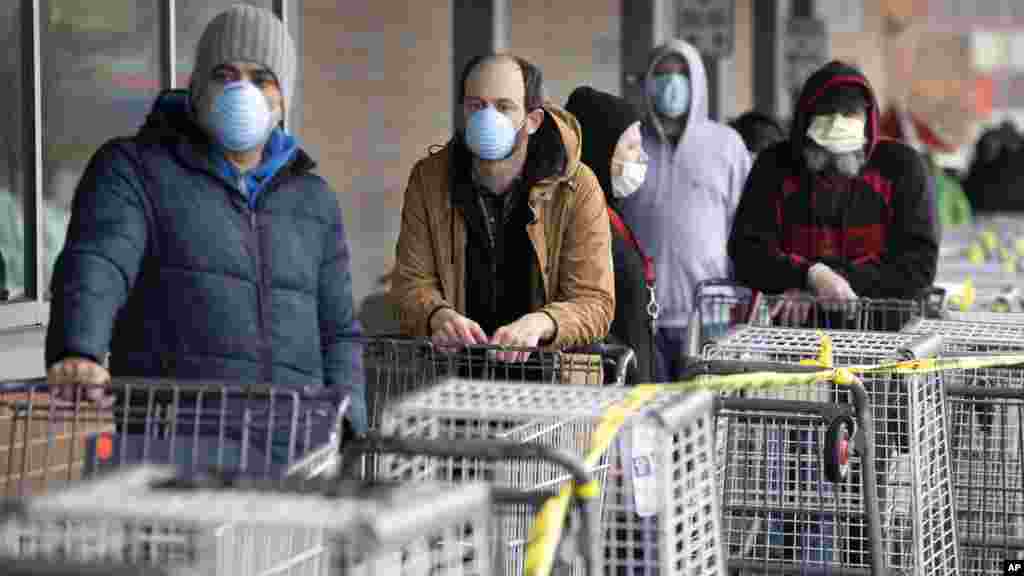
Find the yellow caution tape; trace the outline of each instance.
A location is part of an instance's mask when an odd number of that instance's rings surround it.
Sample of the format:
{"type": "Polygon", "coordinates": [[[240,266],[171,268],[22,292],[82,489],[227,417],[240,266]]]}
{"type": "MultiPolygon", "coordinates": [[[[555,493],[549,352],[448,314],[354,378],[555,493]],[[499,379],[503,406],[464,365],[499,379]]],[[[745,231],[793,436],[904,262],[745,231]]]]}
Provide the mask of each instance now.
{"type": "Polygon", "coordinates": [[[582,486],[577,487],[575,492],[576,498],[587,499],[597,499],[600,495],[600,482],[595,479],[582,486]]]}
{"type": "MultiPolygon", "coordinates": [[[[583,459],[589,469],[597,466],[628,417],[640,411],[659,391],[682,392],[701,390],[713,390],[723,392],[738,390],[768,389],[827,382],[848,386],[855,384],[860,376],[888,374],[922,374],[953,370],[970,370],[1024,365],[1024,354],[975,357],[918,359],[873,365],[859,365],[835,368],[833,362],[832,341],[822,333],[818,359],[800,362],[805,365],[820,366],[822,370],[808,373],[764,372],[717,376],[703,375],[687,381],[658,385],[651,384],[635,386],[623,401],[612,406],[606,411],[592,437],[591,447],[583,459]]],[[[526,551],[525,576],[547,576],[551,571],[574,488],[567,484],[541,508],[531,528],[526,551]]],[[[599,496],[599,484],[593,480],[585,486],[574,489],[577,495],[584,498],[595,498],[599,496]]]]}
{"type": "MultiPolygon", "coordinates": [[[[568,509],[571,491],[571,486],[566,486],[560,490],[558,495],[546,502],[538,514],[531,529],[527,545],[524,572],[525,576],[538,576],[550,574],[568,509]]],[[[589,469],[595,467],[609,447],[628,417],[640,409],[659,391],[659,387],[654,385],[641,385],[634,388],[623,402],[612,406],[605,414],[592,436],[591,448],[583,459],[585,464],[589,469]]]]}

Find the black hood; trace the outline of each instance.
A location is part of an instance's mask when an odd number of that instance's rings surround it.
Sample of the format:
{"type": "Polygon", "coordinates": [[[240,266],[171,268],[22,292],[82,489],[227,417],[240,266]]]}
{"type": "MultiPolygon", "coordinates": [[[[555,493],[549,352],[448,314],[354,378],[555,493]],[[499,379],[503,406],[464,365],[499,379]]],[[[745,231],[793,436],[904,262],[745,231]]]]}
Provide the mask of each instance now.
{"type": "Polygon", "coordinates": [[[624,131],[631,125],[641,120],[641,114],[623,98],[588,87],[580,87],[573,91],[566,105],[566,110],[575,116],[581,127],[583,137],[582,160],[595,174],[606,196],[609,205],[615,206],[616,200],[612,194],[610,164],[616,144],[624,131]]]}
{"type": "Polygon", "coordinates": [[[833,91],[842,87],[856,87],[862,90],[868,103],[866,133],[868,140],[866,154],[869,159],[879,140],[879,109],[875,95],[866,77],[859,69],[838,61],[832,61],[815,72],[805,83],[800,95],[791,125],[789,141],[792,149],[794,159],[802,159],[802,150],[806,134],[817,103],[833,91]]]}

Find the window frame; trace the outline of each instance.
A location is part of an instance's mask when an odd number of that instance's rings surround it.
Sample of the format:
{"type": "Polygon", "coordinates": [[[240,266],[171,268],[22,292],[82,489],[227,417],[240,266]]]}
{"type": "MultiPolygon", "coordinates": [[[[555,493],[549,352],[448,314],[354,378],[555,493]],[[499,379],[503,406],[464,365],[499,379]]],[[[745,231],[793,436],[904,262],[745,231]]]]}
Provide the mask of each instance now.
{"type": "MultiPolygon", "coordinates": [[[[20,111],[26,119],[21,145],[31,153],[24,155],[26,166],[21,167],[25,185],[24,206],[25,267],[26,289],[25,298],[9,302],[0,302],[0,333],[46,327],[49,321],[50,309],[44,276],[46,253],[44,233],[43,164],[43,98],[41,68],[42,45],[41,38],[42,0],[16,0],[20,3],[18,16],[21,36],[23,72],[24,107],[20,111]]],[[[160,90],[179,88],[176,84],[177,0],[159,0],[157,4],[159,57],[160,90]]],[[[301,79],[302,43],[301,30],[302,0],[272,0],[271,9],[286,24],[295,42],[299,69],[297,76],[301,79]]],[[[286,114],[286,126],[290,132],[296,132],[300,124],[301,112],[286,114]]],[[[290,105],[292,111],[301,110],[301,89],[297,89],[290,105]]]]}

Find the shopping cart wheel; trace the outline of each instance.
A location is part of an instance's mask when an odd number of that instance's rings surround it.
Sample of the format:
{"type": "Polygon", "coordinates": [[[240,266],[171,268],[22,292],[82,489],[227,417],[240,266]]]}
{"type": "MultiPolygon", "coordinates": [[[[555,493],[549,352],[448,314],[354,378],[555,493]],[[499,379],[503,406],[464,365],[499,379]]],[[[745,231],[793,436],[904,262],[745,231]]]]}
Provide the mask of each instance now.
{"type": "Polygon", "coordinates": [[[833,483],[837,483],[845,481],[850,473],[849,458],[854,430],[854,420],[848,416],[841,416],[833,420],[829,426],[826,435],[824,461],[824,472],[826,480],[833,483]]]}

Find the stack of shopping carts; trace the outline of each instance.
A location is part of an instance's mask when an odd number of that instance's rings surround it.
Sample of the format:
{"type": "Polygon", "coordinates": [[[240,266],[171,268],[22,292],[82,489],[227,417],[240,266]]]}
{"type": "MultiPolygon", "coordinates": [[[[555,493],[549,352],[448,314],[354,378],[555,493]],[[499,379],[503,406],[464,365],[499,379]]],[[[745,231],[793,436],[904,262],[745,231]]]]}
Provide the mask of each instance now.
{"type": "MultiPolygon", "coordinates": [[[[874,459],[862,453],[852,457],[841,440],[850,423],[828,411],[831,406],[857,404],[849,388],[831,384],[744,392],[745,411],[725,414],[718,428],[723,517],[730,564],[762,569],[814,565],[830,570],[869,569],[873,561],[882,560],[886,569],[915,574],[955,574],[958,568],[947,427],[947,408],[942,380],[936,374],[915,376],[889,374],[864,377],[872,425],[856,434],[872,433],[873,441],[874,459]],[[781,400],[794,404],[788,413],[765,413],[757,405],[781,400]],[[861,473],[842,478],[834,474],[846,458],[861,473]],[[880,509],[880,530],[873,530],[864,510],[880,509]],[[799,408],[808,402],[822,407],[814,419],[799,408]],[[870,550],[879,544],[884,551],[882,559],[872,557],[870,550]]],[[[747,326],[739,328],[705,347],[704,358],[797,363],[817,359],[821,345],[821,331],[747,326]]],[[[935,355],[934,343],[908,334],[829,330],[834,366],[870,365],[903,358],[935,355]]]]}
{"type": "MultiPolygon", "coordinates": [[[[949,375],[945,380],[948,400],[952,464],[958,516],[958,531],[965,574],[990,576],[1003,574],[1003,560],[1024,558],[1024,403],[1024,367],[1000,367],[963,370],[949,375]]],[[[937,320],[923,320],[909,324],[905,330],[909,333],[942,335],[945,356],[1024,353],[1024,324],[937,320]]]]}

